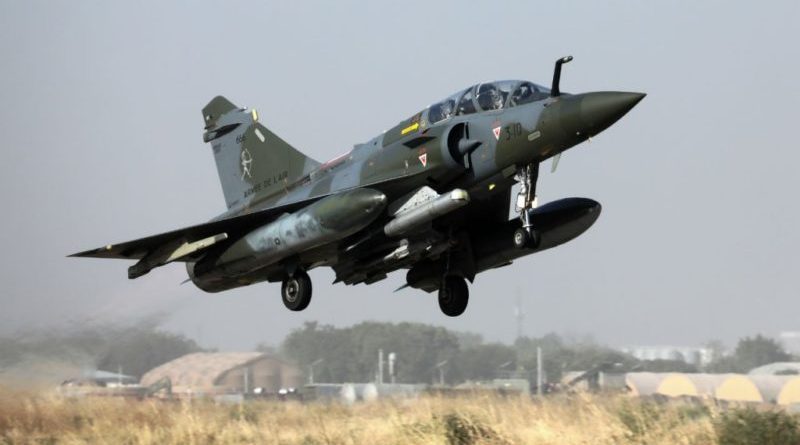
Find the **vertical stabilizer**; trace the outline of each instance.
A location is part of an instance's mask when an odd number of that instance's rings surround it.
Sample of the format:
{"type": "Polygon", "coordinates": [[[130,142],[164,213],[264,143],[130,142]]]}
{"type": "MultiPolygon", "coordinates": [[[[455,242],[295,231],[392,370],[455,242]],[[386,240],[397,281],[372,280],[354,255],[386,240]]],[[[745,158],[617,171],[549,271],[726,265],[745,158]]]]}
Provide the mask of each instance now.
{"type": "Polygon", "coordinates": [[[211,144],[227,207],[243,206],[254,199],[258,199],[280,193],[288,185],[320,165],[317,161],[313,160],[294,148],[258,122],[258,116],[255,110],[247,110],[239,108],[222,96],[216,96],[202,110],[205,123],[204,141],[211,144]]]}

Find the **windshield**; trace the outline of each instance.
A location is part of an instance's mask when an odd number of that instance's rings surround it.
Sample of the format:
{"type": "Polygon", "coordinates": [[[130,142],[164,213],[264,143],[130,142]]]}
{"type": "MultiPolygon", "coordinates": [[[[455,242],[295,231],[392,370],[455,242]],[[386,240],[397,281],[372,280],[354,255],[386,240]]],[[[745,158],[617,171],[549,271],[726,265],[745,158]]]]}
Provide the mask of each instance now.
{"type": "Polygon", "coordinates": [[[428,120],[433,124],[447,119],[451,117],[454,113],[455,109],[455,100],[457,99],[451,97],[431,106],[428,116],[428,120]]]}
{"type": "Polygon", "coordinates": [[[476,111],[472,101],[474,86],[454,94],[447,98],[435,104],[430,106],[428,116],[429,123],[434,124],[443,121],[457,114],[468,114],[476,111]]]}

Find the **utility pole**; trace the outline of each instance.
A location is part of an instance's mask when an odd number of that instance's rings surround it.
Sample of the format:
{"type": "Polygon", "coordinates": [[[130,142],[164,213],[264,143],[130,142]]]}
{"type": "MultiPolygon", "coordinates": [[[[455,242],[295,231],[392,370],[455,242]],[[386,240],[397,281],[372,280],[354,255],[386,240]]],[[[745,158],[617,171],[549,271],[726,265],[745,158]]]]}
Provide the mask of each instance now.
{"type": "Polygon", "coordinates": [[[391,384],[395,384],[395,374],[396,355],[393,351],[388,354],[388,360],[389,370],[390,380],[391,384]]]}
{"type": "Polygon", "coordinates": [[[309,384],[314,384],[314,368],[317,364],[318,365],[324,361],[324,358],[319,358],[311,363],[310,365],[309,363],[309,384]]]}
{"type": "Polygon", "coordinates": [[[542,352],[541,347],[537,347],[537,395],[541,397],[543,393],[542,389],[543,381],[542,368],[543,370],[542,361],[542,352]]]}
{"type": "Polygon", "coordinates": [[[378,370],[378,376],[377,383],[379,384],[383,384],[383,362],[384,364],[383,355],[383,349],[379,349],[378,370]]]}
{"type": "Polygon", "coordinates": [[[448,362],[448,360],[443,360],[435,365],[435,368],[438,368],[439,376],[439,384],[440,386],[444,386],[444,367],[448,362]]]}
{"type": "Polygon", "coordinates": [[[516,328],[516,339],[519,339],[523,337],[524,313],[522,307],[522,301],[520,292],[517,287],[516,296],[515,314],[516,328]]]}

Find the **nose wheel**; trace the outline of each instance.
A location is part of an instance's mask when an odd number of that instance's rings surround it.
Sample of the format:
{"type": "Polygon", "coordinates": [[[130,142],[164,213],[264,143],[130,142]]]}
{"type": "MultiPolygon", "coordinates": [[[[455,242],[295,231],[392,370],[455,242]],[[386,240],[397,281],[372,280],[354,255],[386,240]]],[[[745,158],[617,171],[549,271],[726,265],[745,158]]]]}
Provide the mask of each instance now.
{"type": "Polygon", "coordinates": [[[292,275],[287,277],[283,280],[281,292],[283,304],[290,310],[295,311],[302,311],[309,305],[312,293],[312,286],[311,279],[305,271],[299,270],[292,275]]]}
{"type": "Polygon", "coordinates": [[[469,290],[465,278],[453,275],[447,275],[443,280],[439,289],[438,300],[441,311],[447,316],[454,317],[461,315],[465,310],[468,304],[469,294],[469,290]]]}
{"type": "Polygon", "coordinates": [[[514,247],[518,249],[529,248],[533,248],[538,247],[540,241],[540,237],[539,233],[531,228],[526,228],[522,227],[514,231],[513,238],[514,247]]]}
{"type": "Polygon", "coordinates": [[[532,218],[532,212],[537,207],[536,188],[536,184],[538,179],[539,167],[539,163],[533,163],[527,165],[519,170],[515,178],[520,184],[520,188],[517,198],[515,209],[519,215],[522,225],[523,226],[515,231],[513,237],[514,246],[519,249],[526,248],[533,248],[538,247],[540,240],[540,235],[533,229],[532,218]]]}

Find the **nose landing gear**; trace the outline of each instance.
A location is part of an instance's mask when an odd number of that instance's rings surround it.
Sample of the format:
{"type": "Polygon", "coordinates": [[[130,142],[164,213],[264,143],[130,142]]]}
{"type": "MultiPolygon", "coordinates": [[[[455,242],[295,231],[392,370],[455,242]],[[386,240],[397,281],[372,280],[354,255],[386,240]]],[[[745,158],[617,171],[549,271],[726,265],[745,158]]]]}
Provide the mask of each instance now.
{"type": "Polygon", "coordinates": [[[520,188],[517,198],[515,209],[520,215],[520,219],[523,226],[515,231],[513,237],[514,246],[519,249],[526,248],[533,248],[538,247],[540,240],[540,235],[533,229],[532,218],[532,212],[537,207],[536,186],[539,170],[539,163],[533,163],[525,166],[518,171],[515,178],[520,184],[520,188]]]}

